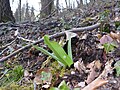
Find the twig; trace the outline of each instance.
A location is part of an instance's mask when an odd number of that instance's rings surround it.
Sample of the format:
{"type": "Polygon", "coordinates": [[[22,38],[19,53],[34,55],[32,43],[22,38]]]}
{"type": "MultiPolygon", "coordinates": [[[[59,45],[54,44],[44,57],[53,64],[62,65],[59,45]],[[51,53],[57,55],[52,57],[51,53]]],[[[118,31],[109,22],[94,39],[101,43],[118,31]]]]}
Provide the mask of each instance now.
{"type": "MultiPolygon", "coordinates": [[[[44,40],[42,37],[40,40],[33,43],[25,46],[15,51],[9,55],[0,59],[0,62],[3,62],[14,56],[20,52],[31,47],[33,45],[43,42],[44,40]]],[[[76,28],[68,30],[68,31],[78,33],[76,32],[88,31],[95,30],[93,29],[99,28],[100,24],[101,23],[96,23],[98,24],[95,24],[91,26],[84,27],[80,28],[76,28]]],[[[57,33],[50,36],[50,40],[51,39],[58,37],[63,36],[65,35],[65,31],[62,32],[58,33],[57,33]]]]}
{"type": "Polygon", "coordinates": [[[6,51],[8,50],[8,47],[7,47],[2,51],[0,52],[0,56],[6,51]]]}
{"type": "Polygon", "coordinates": [[[24,37],[19,37],[19,36],[16,38],[21,39],[28,42],[34,43],[35,41],[23,38],[24,37]]]}
{"type": "Polygon", "coordinates": [[[3,74],[0,78],[0,80],[4,77],[9,70],[7,69],[6,69],[3,74]]]}
{"type": "Polygon", "coordinates": [[[16,38],[11,42],[2,47],[0,47],[0,50],[2,50],[9,46],[16,41],[17,38],[16,38]]]}

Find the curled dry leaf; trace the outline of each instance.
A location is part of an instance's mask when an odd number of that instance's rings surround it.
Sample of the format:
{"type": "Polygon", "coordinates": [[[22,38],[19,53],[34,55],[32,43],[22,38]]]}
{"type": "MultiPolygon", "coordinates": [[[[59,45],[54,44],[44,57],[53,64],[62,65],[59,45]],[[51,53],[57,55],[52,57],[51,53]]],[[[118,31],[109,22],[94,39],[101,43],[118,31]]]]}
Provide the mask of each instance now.
{"type": "Polygon", "coordinates": [[[110,36],[114,39],[119,39],[120,38],[119,34],[112,32],[110,32],[110,36]]]}
{"type": "Polygon", "coordinates": [[[101,75],[100,77],[102,77],[107,78],[108,74],[112,74],[113,72],[113,67],[111,67],[111,66],[113,62],[113,60],[108,60],[110,61],[106,62],[104,70],[101,75]]]}

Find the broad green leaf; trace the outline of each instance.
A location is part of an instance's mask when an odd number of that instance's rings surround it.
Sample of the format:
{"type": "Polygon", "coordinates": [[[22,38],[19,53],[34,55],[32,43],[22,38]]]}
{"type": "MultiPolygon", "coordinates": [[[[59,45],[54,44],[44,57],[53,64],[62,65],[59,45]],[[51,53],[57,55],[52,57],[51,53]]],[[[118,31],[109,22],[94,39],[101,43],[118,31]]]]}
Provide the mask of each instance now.
{"type": "Polygon", "coordinates": [[[36,45],[33,45],[33,47],[37,49],[38,50],[39,50],[43,53],[49,56],[50,56],[56,60],[58,60],[59,62],[59,60],[54,54],[50,53],[46,50],[45,49],[40,47],[36,45]]]}
{"type": "Polygon", "coordinates": [[[48,44],[48,47],[52,50],[55,55],[59,60],[59,61],[65,65],[66,67],[68,64],[69,68],[73,63],[73,60],[68,56],[64,50],[58,43],[54,41],[50,41],[48,36],[46,34],[44,37],[44,41],[47,46],[48,44]]]}
{"type": "Polygon", "coordinates": [[[70,89],[66,83],[64,82],[66,81],[62,81],[58,87],[60,90],[70,90],[70,89]]]}

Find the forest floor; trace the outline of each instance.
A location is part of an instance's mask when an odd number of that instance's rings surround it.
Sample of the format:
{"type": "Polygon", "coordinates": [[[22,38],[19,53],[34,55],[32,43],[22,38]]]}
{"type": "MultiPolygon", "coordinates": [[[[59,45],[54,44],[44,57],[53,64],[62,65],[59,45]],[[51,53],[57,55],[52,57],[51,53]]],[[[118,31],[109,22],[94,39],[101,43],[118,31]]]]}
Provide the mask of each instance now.
{"type": "MultiPolygon", "coordinates": [[[[119,78],[120,72],[120,35],[119,31],[120,27],[120,21],[119,17],[110,18],[110,13],[108,9],[96,16],[95,12],[92,12],[92,16],[88,15],[88,16],[83,18],[77,14],[73,15],[71,11],[69,11],[69,14],[61,17],[60,16],[56,17],[55,16],[37,21],[31,22],[28,21],[17,24],[18,23],[14,24],[10,22],[4,23],[0,23],[0,90],[58,90],[120,90],[120,76],[119,78]],[[59,43],[63,48],[66,53],[69,54],[68,49],[68,42],[66,35],[70,34],[68,33],[73,34],[71,41],[72,53],[72,57],[73,63],[69,66],[64,67],[61,63],[47,55],[36,49],[32,44],[36,44],[41,47],[42,47],[52,53],[52,52],[44,42],[45,41],[41,38],[48,34],[51,38],[50,42],[51,41],[55,41],[59,43]]],[[[51,47],[56,49],[56,52],[60,48],[53,45],[51,47]]],[[[57,53],[60,55],[65,55],[62,53],[57,53]]]]}

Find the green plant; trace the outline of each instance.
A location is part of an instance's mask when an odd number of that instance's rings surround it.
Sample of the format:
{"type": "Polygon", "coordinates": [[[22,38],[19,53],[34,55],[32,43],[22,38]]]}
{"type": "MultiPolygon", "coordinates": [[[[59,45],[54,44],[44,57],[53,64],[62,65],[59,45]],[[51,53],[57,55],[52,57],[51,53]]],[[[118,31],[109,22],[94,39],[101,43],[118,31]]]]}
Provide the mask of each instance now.
{"type": "Polygon", "coordinates": [[[20,65],[18,66],[16,66],[13,70],[13,76],[15,77],[14,80],[17,81],[23,76],[24,70],[22,66],[20,65]]]}
{"type": "Polygon", "coordinates": [[[0,90],[33,90],[34,89],[33,84],[25,86],[19,85],[17,83],[13,82],[13,83],[9,85],[4,87],[0,87],[0,90]]]}
{"type": "Polygon", "coordinates": [[[117,61],[114,66],[116,70],[116,75],[119,76],[120,76],[120,61],[117,61]]]}
{"type": "Polygon", "coordinates": [[[12,69],[14,70],[11,70],[8,72],[9,76],[8,78],[14,81],[16,81],[20,80],[20,79],[23,75],[24,71],[23,67],[20,65],[16,66],[12,69]]]}
{"type": "Polygon", "coordinates": [[[106,52],[107,53],[114,50],[117,46],[118,47],[113,41],[113,39],[108,35],[103,35],[100,40],[100,43],[103,45],[104,49],[106,52]]]}
{"type": "Polygon", "coordinates": [[[120,26],[119,27],[118,25],[117,30],[120,31],[120,26]]]}
{"type": "Polygon", "coordinates": [[[57,87],[53,87],[49,89],[51,90],[70,90],[70,89],[66,83],[67,82],[63,81],[59,84],[58,89],[57,87]]]}
{"type": "Polygon", "coordinates": [[[5,71],[4,75],[0,80],[1,84],[0,82],[0,86],[5,86],[10,84],[11,83],[19,81],[23,76],[24,70],[22,66],[21,65],[17,65],[19,66],[15,66],[12,70],[7,70],[7,72],[5,71]]]}
{"type": "Polygon", "coordinates": [[[49,80],[50,76],[51,78],[51,73],[49,72],[42,71],[41,74],[42,78],[41,76],[41,80],[46,81],[44,80],[49,80]]]}
{"type": "Polygon", "coordinates": [[[115,21],[115,26],[117,29],[120,25],[120,22],[119,21],[115,21]]]}
{"type": "Polygon", "coordinates": [[[70,53],[67,55],[63,48],[56,42],[54,41],[50,41],[48,36],[46,34],[44,37],[44,43],[54,52],[52,53],[49,52],[43,48],[39,47],[35,45],[32,47],[34,47],[38,50],[39,50],[45,54],[50,56],[56,60],[64,66],[67,67],[65,66],[69,66],[70,67],[73,63],[73,61],[71,57],[71,53],[73,51],[69,50],[68,50],[70,53]]]}
{"type": "Polygon", "coordinates": [[[107,53],[114,50],[116,48],[114,47],[118,47],[114,44],[112,43],[107,43],[103,44],[103,45],[106,52],[107,53]]]}
{"type": "Polygon", "coordinates": [[[103,21],[107,19],[110,13],[110,10],[106,10],[100,14],[100,20],[103,21]]]}

